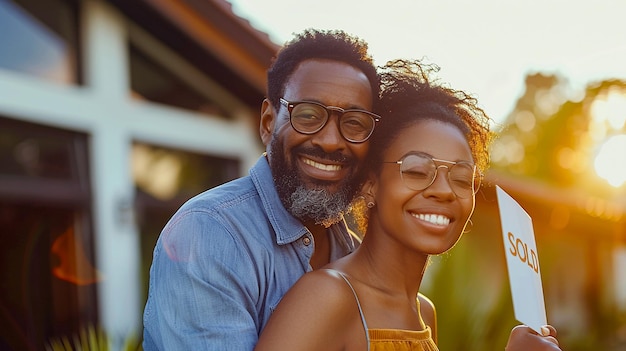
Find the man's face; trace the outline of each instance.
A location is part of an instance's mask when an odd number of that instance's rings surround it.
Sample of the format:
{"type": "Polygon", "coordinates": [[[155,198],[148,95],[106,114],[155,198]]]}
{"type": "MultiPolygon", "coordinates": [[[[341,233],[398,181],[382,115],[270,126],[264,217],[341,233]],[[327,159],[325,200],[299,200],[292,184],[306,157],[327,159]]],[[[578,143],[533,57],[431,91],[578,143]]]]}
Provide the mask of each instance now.
{"type": "MultiPolygon", "coordinates": [[[[293,129],[289,121],[289,112],[282,104],[278,112],[272,108],[269,103],[264,103],[261,125],[262,139],[267,147],[269,162],[280,198],[284,205],[294,216],[306,222],[310,221],[327,226],[340,220],[359,189],[364,176],[361,165],[367,153],[369,142],[352,143],[344,139],[339,132],[337,114],[333,113],[324,127],[317,133],[308,135],[302,134],[293,129]]],[[[347,64],[328,60],[308,60],[300,64],[287,83],[283,98],[288,101],[293,102],[306,100],[346,109],[362,109],[371,111],[373,102],[370,84],[366,76],[359,70],[347,64]]]]}

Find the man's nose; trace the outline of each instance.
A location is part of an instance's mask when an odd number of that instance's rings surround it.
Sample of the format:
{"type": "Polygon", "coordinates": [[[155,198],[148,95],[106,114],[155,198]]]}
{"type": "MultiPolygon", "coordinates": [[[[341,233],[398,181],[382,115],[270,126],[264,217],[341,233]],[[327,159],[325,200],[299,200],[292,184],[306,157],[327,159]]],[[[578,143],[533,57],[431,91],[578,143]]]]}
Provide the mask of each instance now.
{"type": "Polygon", "coordinates": [[[314,134],[312,140],[313,144],[317,145],[322,148],[326,152],[332,152],[342,148],[345,146],[345,140],[342,136],[339,129],[339,123],[340,113],[333,111],[328,118],[327,122],[321,130],[314,134]]]}

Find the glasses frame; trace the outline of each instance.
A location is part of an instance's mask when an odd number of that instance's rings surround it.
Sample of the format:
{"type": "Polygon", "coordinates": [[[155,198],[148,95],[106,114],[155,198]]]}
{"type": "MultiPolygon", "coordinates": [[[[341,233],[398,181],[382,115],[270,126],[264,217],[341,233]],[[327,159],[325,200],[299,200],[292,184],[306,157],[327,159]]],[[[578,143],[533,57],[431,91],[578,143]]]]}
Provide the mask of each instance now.
{"type": "Polygon", "coordinates": [[[382,118],[378,115],[366,110],[358,109],[345,109],[333,106],[327,106],[315,101],[288,101],[282,97],[279,100],[281,105],[285,106],[288,110],[290,123],[293,129],[302,134],[309,135],[315,134],[324,128],[328,122],[333,112],[338,113],[338,119],[340,122],[342,117],[345,113],[352,112],[356,112],[363,113],[371,117],[373,121],[372,128],[367,136],[363,140],[351,139],[345,136],[341,128],[341,123],[338,124],[338,130],[342,137],[349,142],[354,143],[362,143],[368,140],[372,135],[376,125],[382,118]],[[292,112],[295,107],[303,103],[312,104],[323,108],[327,113],[324,121],[319,128],[313,131],[304,131],[297,129],[292,120],[292,112]]]}
{"type": "Polygon", "coordinates": [[[459,161],[457,162],[435,158],[425,153],[419,152],[411,152],[402,156],[400,160],[396,161],[383,161],[384,164],[398,164],[399,166],[400,175],[404,185],[408,188],[415,191],[423,191],[432,185],[435,181],[437,177],[439,168],[443,167],[447,168],[446,177],[450,188],[457,197],[462,198],[469,198],[476,195],[480,188],[482,183],[483,175],[474,163],[463,161],[459,161]],[[410,156],[418,156],[430,159],[435,166],[435,169],[433,177],[427,185],[420,189],[415,189],[408,186],[404,178],[404,175],[402,171],[402,165],[405,159],[410,156]],[[472,181],[473,187],[472,195],[467,197],[461,196],[457,193],[450,179],[450,169],[458,164],[466,164],[471,166],[473,170],[473,177],[472,181]]]}

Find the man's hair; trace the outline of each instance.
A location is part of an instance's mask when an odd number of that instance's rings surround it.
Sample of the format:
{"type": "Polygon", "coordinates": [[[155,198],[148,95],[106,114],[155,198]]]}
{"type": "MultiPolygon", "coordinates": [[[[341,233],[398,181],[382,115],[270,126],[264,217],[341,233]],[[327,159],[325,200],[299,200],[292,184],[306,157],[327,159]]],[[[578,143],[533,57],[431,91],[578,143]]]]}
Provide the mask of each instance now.
{"type": "Polygon", "coordinates": [[[381,83],[379,104],[376,112],[384,118],[377,125],[371,138],[370,156],[368,164],[375,170],[381,167],[383,153],[402,130],[414,123],[423,120],[435,120],[454,125],[462,131],[468,141],[475,164],[483,172],[489,165],[489,147],[494,135],[490,130],[490,119],[482,109],[478,107],[476,99],[462,91],[452,89],[432,78],[432,74],[438,71],[438,66],[424,64],[416,60],[394,60],[380,68],[380,79],[381,83]]]}
{"type": "Polygon", "coordinates": [[[372,58],[368,52],[368,46],[366,42],[341,30],[323,30],[307,29],[286,43],[277,54],[267,72],[267,97],[276,110],[280,107],[279,98],[283,95],[286,83],[301,62],[312,59],[324,59],[346,63],[362,71],[367,77],[370,83],[373,101],[377,100],[379,86],[377,72],[372,58]]]}

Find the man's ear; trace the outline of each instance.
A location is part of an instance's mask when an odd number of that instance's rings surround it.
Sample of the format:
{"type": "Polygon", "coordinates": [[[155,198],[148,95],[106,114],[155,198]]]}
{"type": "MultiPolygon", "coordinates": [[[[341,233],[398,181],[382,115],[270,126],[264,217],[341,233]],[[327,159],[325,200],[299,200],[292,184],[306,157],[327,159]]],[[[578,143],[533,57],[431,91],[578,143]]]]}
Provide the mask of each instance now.
{"type": "Polygon", "coordinates": [[[275,111],[270,101],[267,98],[263,100],[261,108],[260,127],[260,136],[263,143],[266,147],[270,143],[274,129],[274,127],[276,120],[276,116],[275,111]]]}

